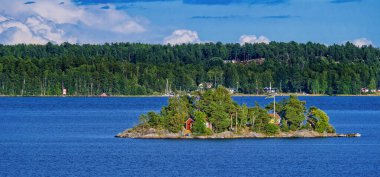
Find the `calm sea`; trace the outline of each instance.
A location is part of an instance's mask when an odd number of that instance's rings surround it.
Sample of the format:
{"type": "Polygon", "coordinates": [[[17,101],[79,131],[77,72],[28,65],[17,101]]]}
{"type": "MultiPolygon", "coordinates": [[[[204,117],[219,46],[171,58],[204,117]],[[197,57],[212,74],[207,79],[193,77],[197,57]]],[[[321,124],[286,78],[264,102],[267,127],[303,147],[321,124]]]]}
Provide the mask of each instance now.
{"type": "MultiPolygon", "coordinates": [[[[118,133],[137,124],[139,115],[148,111],[159,111],[162,106],[167,104],[167,98],[37,98],[31,97],[15,98],[1,97],[0,102],[0,176],[134,176],[318,176],[380,176],[380,97],[299,97],[307,102],[308,106],[315,105],[325,110],[330,117],[330,121],[340,133],[361,133],[363,137],[357,138],[280,139],[247,139],[225,140],[158,140],[118,139],[113,137],[118,133]]],[[[253,106],[255,101],[262,105],[268,104],[270,100],[263,97],[233,97],[238,102],[253,106]]]]}

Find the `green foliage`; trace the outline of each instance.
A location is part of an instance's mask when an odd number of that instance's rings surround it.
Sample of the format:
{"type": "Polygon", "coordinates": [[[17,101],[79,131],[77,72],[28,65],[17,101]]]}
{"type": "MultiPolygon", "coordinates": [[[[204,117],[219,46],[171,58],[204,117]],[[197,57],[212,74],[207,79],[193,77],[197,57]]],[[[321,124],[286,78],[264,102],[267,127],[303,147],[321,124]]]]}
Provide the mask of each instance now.
{"type": "Polygon", "coordinates": [[[213,91],[214,90],[209,90],[204,93],[200,98],[200,101],[197,102],[197,106],[200,110],[204,111],[209,119],[209,120],[213,125],[216,132],[220,132],[224,131],[228,128],[231,123],[230,116],[235,110],[235,105],[232,100],[231,96],[228,90],[222,87],[218,87],[218,88],[213,91]]]}
{"type": "Polygon", "coordinates": [[[369,91],[372,92],[372,91],[377,89],[376,80],[373,78],[371,78],[368,86],[369,91]]]}
{"type": "Polygon", "coordinates": [[[146,131],[144,130],[148,127],[147,124],[149,120],[149,116],[144,114],[142,115],[140,115],[139,120],[139,124],[143,132],[144,131],[146,131]]]}
{"type": "Polygon", "coordinates": [[[310,122],[315,125],[313,125],[315,130],[316,131],[321,133],[325,132],[330,133],[335,133],[335,129],[329,124],[329,118],[325,112],[315,107],[311,107],[310,109],[309,107],[309,113],[308,113],[311,118],[315,120],[311,121],[310,122]]]}
{"type": "Polygon", "coordinates": [[[194,116],[195,122],[194,122],[192,127],[192,131],[197,134],[206,134],[208,128],[207,128],[205,124],[206,122],[206,117],[207,115],[203,112],[197,110],[196,112],[195,110],[194,116]]]}
{"type": "Polygon", "coordinates": [[[190,116],[189,111],[190,109],[189,100],[187,96],[181,96],[177,97],[173,97],[169,99],[169,105],[166,107],[164,107],[161,113],[165,118],[165,128],[170,131],[173,132],[178,132],[182,129],[185,122],[189,117],[190,116]]]}
{"type": "Polygon", "coordinates": [[[264,130],[266,134],[273,135],[279,133],[279,127],[277,125],[271,124],[266,124],[265,126],[265,130],[264,130]]]}
{"type": "Polygon", "coordinates": [[[216,132],[222,132],[228,129],[229,125],[230,125],[230,121],[228,113],[225,111],[225,107],[222,106],[224,105],[220,105],[213,103],[210,106],[211,110],[209,119],[210,121],[213,125],[216,132]]]}
{"type": "Polygon", "coordinates": [[[268,125],[271,118],[266,110],[257,106],[252,110],[255,112],[255,117],[254,126],[252,128],[253,131],[258,132],[265,132],[266,130],[266,126],[268,125]]]}
{"type": "Polygon", "coordinates": [[[331,125],[328,126],[326,131],[328,132],[326,133],[336,133],[336,132],[335,128],[331,125]]]}
{"type": "Polygon", "coordinates": [[[282,119],[281,122],[281,128],[280,126],[281,130],[281,131],[285,132],[289,132],[290,128],[286,120],[287,119],[282,119]]]}
{"type": "Polygon", "coordinates": [[[141,114],[143,115],[140,115],[139,120],[139,124],[146,124],[149,120],[149,116],[145,114],[141,114]]]}
{"type": "Polygon", "coordinates": [[[154,112],[149,112],[147,113],[148,121],[149,125],[156,128],[163,128],[165,125],[165,121],[163,117],[161,115],[154,112]]]}
{"type": "Polygon", "coordinates": [[[313,130],[313,128],[310,123],[305,123],[307,124],[302,125],[301,129],[312,130],[313,130]]]}
{"type": "Polygon", "coordinates": [[[248,118],[249,110],[246,104],[241,105],[243,106],[239,106],[237,112],[238,110],[238,121],[239,119],[238,124],[239,122],[238,127],[240,128],[244,127],[249,121],[249,116],[248,118]]]}
{"type": "Polygon", "coordinates": [[[282,124],[282,126],[286,126],[285,130],[288,126],[290,130],[294,131],[300,129],[302,125],[300,124],[306,119],[305,116],[305,110],[306,112],[305,102],[300,101],[297,97],[298,96],[291,95],[288,100],[284,100],[283,102],[279,104],[280,116],[284,119],[286,120],[286,124],[282,124]]]}

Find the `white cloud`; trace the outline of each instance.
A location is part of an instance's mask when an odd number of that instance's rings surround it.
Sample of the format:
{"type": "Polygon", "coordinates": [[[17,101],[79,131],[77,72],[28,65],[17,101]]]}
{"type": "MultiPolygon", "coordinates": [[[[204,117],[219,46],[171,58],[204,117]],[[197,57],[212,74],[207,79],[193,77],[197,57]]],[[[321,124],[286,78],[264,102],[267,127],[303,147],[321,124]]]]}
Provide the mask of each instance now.
{"type": "Polygon", "coordinates": [[[20,22],[12,20],[7,20],[9,21],[4,21],[0,23],[0,42],[6,44],[28,43],[39,44],[43,44],[47,42],[46,40],[39,37],[33,35],[32,31],[24,24],[20,22]]]}
{"type": "Polygon", "coordinates": [[[118,25],[117,24],[114,28],[110,29],[115,32],[128,34],[135,33],[141,33],[146,31],[143,27],[136,22],[134,21],[127,21],[122,24],[118,25]]]}
{"type": "Polygon", "coordinates": [[[2,22],[7,20],[9,19],[5,17],[0,15],[0,22],[2,22]]]}
{"type": "Polygon", "coordinates": [[[240,44],[243,45],[246,43],[263,43],[268,44],[270,41],[267,37],[263,36],[256,37],[258,36],[255,35],[242,35],[239,40],[240,44]]]}
{"type": "Polygon", "coordinates": [[[42,43],[48,41],[52,41],[57,43],[61,43],[65,41],[72,42],[88,41],[89,38],[98,38],[107,39],[111,36],[121,36],[128,38],[133,34],[142,33],[147,30],[144,26],[148,24],[147,20],[143,18],[139,18],[131,17],[121,10],[117,10],[115,6],[109,5],[110,9],[102,9],[102,5],[78,5],[70,0],[35,0],[35,3],[31,3],[27,4],[23,1],[18,1],[0,0],[0,21],[3,29],[0,33],[0,41],[4,43],[13,43],[21,41],[24,43],[42,43]],[[78,41],[73,37],[69,37],[68,34],[72,35],[75,34],[78,41]],[[8,35],[1,34],[6,32],[8,35]],[[25,38],[21,40],[17,38],[25,38]],[[5,29],[6,26],[10,29],[5,29]],[[6,21],[10,22],[4,23],[6,21]],[[10,34],[13,36],[8,36],[10,34]]]}
{"type": "Polygon", "coordinates": [[[54,23],[50,23],[38,15],[37,17],[31,17],[27,18],[26,23],[26,24],[36,36],[39,36],[49,41],[57,43],[61,43],[66,42],[75,43],[78,41],[73,37],[71,37],[65,36],[65,32],[61,29],[57,28],[54,23]]]}
{"type": "Polygon", "coordinates": [[[351,40],[350,42],[358,47],[369,46],[369,45],[373,45],[372,41],[365,38],[359,38],[357,39],[351,40]]]}
{"type": "Polygon", "coordinates": [[[179,29],[181,30],[176,30],[169,36],[165,37],[163,43],[166,44],[174,44],[192,43],[199,43],[201,42],[196,31],[187,30],[183,29],[179,29]]]}
{"type": "Polygon", "coordinates": [[[25,20],[25,22],[21,22],[13,19],[7,19],[1,22],[0,23],[0,42],[6,44],[17,44],[21,43],[32,44],[44,44],[48,42],[58,43],[59,44],[64,42],[68,42],[75,43],[76,39],[72,37],[66,36],[64,31],[56,27],[54,23],[50,23],[46,20],[39,16],[30,17],[25,20]]]}
{"type": "Polygon", "coordinates": [[[38,0],[34,3],[30,4],[26,4],[22,1],[16,1],[0,0],[1,4],[0,11],[10,16],[18,18],[33,15],[37,15],[49,20],[53,21],[57,23],[74,23],[79,18],[83,16],[83,10],[81,9],[75,8],[69,0],[63,0],[64,4],[62,5],[59,4],[59,1],[53,0],[38,0]]]}

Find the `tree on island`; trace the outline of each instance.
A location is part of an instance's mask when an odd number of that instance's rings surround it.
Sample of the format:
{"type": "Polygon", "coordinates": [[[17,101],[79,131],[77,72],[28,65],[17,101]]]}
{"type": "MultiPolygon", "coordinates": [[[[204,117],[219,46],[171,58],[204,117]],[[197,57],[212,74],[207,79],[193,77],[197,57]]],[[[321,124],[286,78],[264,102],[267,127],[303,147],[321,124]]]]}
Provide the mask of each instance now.
{"type": "MultiPolygon", "coordinates": [[[[272,109],[273,104],[269,104],[266,109],[261,107],[257,104],[253,107],[249,108],[245,105],[241,106],[232,100],[230,93],[226,88],[220,86],[215,89],[211,89],[204,92],[197,92],[192,96],[177,96],[169,98],[169,102],[168,106],[163,107],[160,113],[149,112],[140,116],[140,124],[136,127],[147,130],[149,128],[165,130],[173,133],[177,133],[183,131],[185,121],[191,117],[194,121],[191,130],[194,135],[207,135],[229,131],[239,134],[248,131],[274,135],[282,131],[294,131],[306,129],[323,133],[334,133],[335,129],[329,124],[329,118],[326,113],[316,107],[312,107],[306,112],[305,102],[299,100],[297,96],[291,96],[276,104],[276,110],[281,119],[281,123],[277,123],[272,120],[277,118],[270,115],[268,111],[272,109]],[[212,124],[212,129],[208,128],[205,124],[212,124]]],[[[276,115],[274,112],[272,115],[276,115]]]]}
{"type": "Polygon", "coordinates": [[[329,124],[329,118],[325,112],[315,107],[311,107],[309,108],[308,119],[309,124],[313,127],[315,131],[322,133],[324,132],[335,133],[335,130],[333,126],[329,124]]]}

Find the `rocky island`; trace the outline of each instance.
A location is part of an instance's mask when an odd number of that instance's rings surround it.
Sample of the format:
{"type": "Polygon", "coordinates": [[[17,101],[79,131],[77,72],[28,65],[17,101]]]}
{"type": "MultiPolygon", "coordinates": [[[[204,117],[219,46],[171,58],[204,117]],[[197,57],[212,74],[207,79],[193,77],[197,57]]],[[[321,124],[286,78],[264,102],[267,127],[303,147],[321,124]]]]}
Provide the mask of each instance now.
{"type": "Polygon", "coordinates": [[[240,105],[233,101],[229,91],[223,87],[219,87],[202,92],[194,92],[192,96],[186,95],[181,95],[170,97],[168,106],[163,107],[160,113],[150,112],[139,117],[139,124],[136,126],[116,135],[116,137],[123,138],[175,139],[221,139],[244,138],[309,138],[332,137],[357,137],[361,134],[339,134],[335,132],[335,128],[329,123],[329,118],[325,112],[316,107],[311,107],[306,110],[305,102],[299,100],[297,96],[292,96],[277,103],[273,102],[263,108],[256,103],[254,107],[248,107],[246,104],[240,105]]]}

